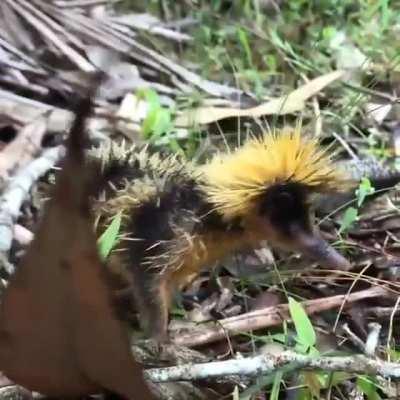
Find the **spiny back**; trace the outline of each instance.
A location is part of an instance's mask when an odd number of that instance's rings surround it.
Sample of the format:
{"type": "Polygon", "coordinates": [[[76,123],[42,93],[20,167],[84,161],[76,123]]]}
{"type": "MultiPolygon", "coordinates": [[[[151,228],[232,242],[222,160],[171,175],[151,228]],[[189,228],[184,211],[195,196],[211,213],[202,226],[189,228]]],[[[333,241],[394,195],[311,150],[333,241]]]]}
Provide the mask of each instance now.
{"type": "Polygon", "coordinates": [[[216,156],[207,164],[200,169],[203,176],[203,187],[208,199],[223,216],[227,219],[243,216],[257,205],[257,200],[271,187],[276,184],[299,183],[313,191],[322,193],[337,190],[345,187],[345,179],[332,162],[327,150],[322,149],[316,139],[302,138],[300,126],[295,129],[283,131],[278,133],[274,132],[268,133],[259,139],[250,140],[241,148],[231,153],[216,156]]]}
{"type": "Polygon", "coordinates": [[[196,177],[195,169],[191,164],[178,155],[162,155],[157,152],[153,152],[147,147],[139,148],[135,146],[115,145],[105,146],[92,153],[94,157],[101,160],[104,178],[108,183],[108,189],[105,196],[98,202],[97,209],[105,216],[112,217],[121,211],[123,216],[128,213],[132,213],[134,209],[148,202],[164,195],[172,190],[183,189],[187,186],[191,186],[196,177]]]}

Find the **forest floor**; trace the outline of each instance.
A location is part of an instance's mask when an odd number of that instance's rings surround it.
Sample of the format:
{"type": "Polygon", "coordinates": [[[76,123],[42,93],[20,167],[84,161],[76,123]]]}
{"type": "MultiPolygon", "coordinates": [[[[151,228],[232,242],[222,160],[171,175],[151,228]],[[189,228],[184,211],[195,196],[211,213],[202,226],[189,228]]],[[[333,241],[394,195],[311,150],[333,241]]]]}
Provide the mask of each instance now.
{"type": "Polygon", "coordinates": [[[398,312],[400,249],[400,204],[396,187],[386,187],[378,197],[373,182],[382,178],[400,182],[400,44],[400,4],[394,1],[302,1],[257,0],[181,1],[86,1],[3,0],[0,9],[0,217],[10,225],[0,232],[0,249],[3,287],[14,272],[36,232],[49,188],[54,184],[54,166],[62,158],[66,125],[71,121],[74,102],[85,94],[89,75],[100,68],[108,74],[99,91],[89,127],[91,147],[106,142],[148,144],[201,164],[217,151],[228,151],[266,130],[296,125],[301,118],[303,134],[318,137],[322,145],[333,145],[339,163],[353,164],[360,183],[349,201],[319,203],[318,224],[328,240],[352,262],[351,271],[326,270],[300,256],[269,248],[268,244],[224,259],[213,272],[205,271],[176,300],[171,313],[170,332],[176,345],[197,349],[163,359],[135,348],[145,367],[163,367],[180,363],[208,362],[207,371],[181,371],[188,381],[159,395],[164,398],[302,399],[400,399],[396,378],[400,375],[399,325],[398,312]],[[244,362],[238,367],[216,362],[233,359],[244,362]],[[28,186],[20,186],[28,171],[32,172],[28,186]]]}

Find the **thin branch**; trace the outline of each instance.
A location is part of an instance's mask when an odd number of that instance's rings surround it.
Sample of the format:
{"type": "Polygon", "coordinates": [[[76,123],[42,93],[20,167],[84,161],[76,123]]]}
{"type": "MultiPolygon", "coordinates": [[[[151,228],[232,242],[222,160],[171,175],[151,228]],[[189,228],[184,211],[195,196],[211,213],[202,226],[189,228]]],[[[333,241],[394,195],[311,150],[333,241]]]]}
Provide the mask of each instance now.
{"type": "MultiPolygon", "coordinates": [[[[213,322],[202,325],[187,332],[177,332],[172,339],[174,344],[192,347],[211,343],[223,339],[228,335],[236,335],[248,331],[280,325],[283,320],[290,320],[287,303],[276,306],[267,307],[263,309],[255,311],[213,322]]],[[[378,286],[349,294],[333,296],[325,298],[305,301],[303,305],[309,315],[339,307],[344,303],[348,304],[368,298],[381,297],[386,297],[391,294],[386,288],[378,286]]]]}
{"type": "Polygon", "coordinates": [[[377,348],[379,344],[379,337],[382,327],[381,325],[375,322],[372,322],[368,324],[369,332],[365,345],[365,353],[367,356],[371,356],[371,357],[375,355],[377,348]]]}
{"type": "Polygon", "coordinates": [[[199,364],[187,364],[168,368],[152,369],[145,371],[145,375],[153,382],[189,381],[196,380],[222,377],[232,375],[248,376],[253,377],[272,373],[284,367],[288,367],[291,369],[301,369],[305,368],[314,370],[319,369],[326,371],[344,371],[350,373],[396,378],[400,378],[400,364],[367,357],[363,355],[329,357],[325,356],[317,357],[298,354],[291,351],[285,351],[278,355],[271,354],[239,359],[199,364]]]}
{"type": "Polygon", "coordinates": [[[14,177],[9,185],[0,198],[0,252],[7,252],[11,247],[13,236],[13,230],[14,224],[19,214],[21,206],[29,192],[33,184],[57,162],[61,157],[63,153],[63,145],[45,150],[42,155],[30,163],[25,167],[14,177]]]}

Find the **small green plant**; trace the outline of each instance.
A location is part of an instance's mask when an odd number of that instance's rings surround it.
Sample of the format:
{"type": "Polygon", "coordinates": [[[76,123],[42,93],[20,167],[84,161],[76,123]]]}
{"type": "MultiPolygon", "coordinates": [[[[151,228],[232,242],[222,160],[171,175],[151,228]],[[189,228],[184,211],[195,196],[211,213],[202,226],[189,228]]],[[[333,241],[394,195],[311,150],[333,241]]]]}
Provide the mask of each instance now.
{"type": "MultiPolygon", "coordinates": [[[[250,336],[267,343],[276,342],[280,343],[286,348],[291,348],[299,353],[311,356],[319,356],[320,353],[317,347],[317,337],[311,321],[301,304],[293,298],[289,296],[288,301],[290,315],[294,325],[296,333],[294,338],[288,331],[286,322],[283,325],[283,333],[278,333],[270,334],[266,336],[250,336]]],[[[300,387],[296,399],[299,400],[313,400],[321,398],[320,392],[329,388],[334,387],[351,378],[350,374],[344,372],[302,371],[298,375],[298,379],[297,383],[300,387]]],[[[240,400],[250,400],[265,387],[270,387],[269,400],[278,400],[281,392],[282,380],[289,374],[296,369],[289,365],[273,374],[260,377],[256,383],[244,391],[240,395],[240,400]]]]}
{"type": "Polygon", "coordinates": [[[359,185],[358,189],[356,190],[357,202],[357,207],[361,207],[365,200],[367,196],[372,195],[375,191],[374,187],[371,184],[370,180],[367,178],[362,178],[361,182],[359,185]]]}
{"type": "Polygon", "coordinates": [[[348,207],[344,213],[343,218],[342,216],[341,224],[339,230],[340,234],[348,231],[358,219],[358,209],[354,207],[348,207]]]}
{"type": "Polygon", "coordinates": [[[319,354],[318,350],[315,348],[316,342],[316,335],[312,323],[309,318],[302,305],[293,298],[289,296],[289,311],[295,327],[297,335],[297,341],[296,350],[301,353],[306,354],[319,354]]]}
{"type": "Polygon", "coordinates": [[[379,387],[375,379],[364,375],[358,377],[356,383],[357,388],[360,392],[364,394],[368,400],[381,400],[381,396],[379,396],[377,389],[379,387]]]}
{"type": "Polygon", "coordinates": [[[112,250],[118,241],[122,217],[122,214],[119,212],[113,219],[111,223],[98,239],[98,248],[101,260],[106,260],[112,250]]]}
{"type": "MultiPolygon", "coordinates": [[[[319,356],[320,352],[317,348],[317,339],[315,331],[311,321],[301,304],[291,297],[289,297],[289,311],[296,330],[296,343],[295,350],[300,353],[312,356],[319,356]]],[[[303,400],[310,400],[320,398],[320,394],[321,390],[326,389],[333,385],[336,385],[349,377],[345,374],[337,373],[327,373],[323,371],[302,371],[299,375],[299,384],[302,384],[304,387],[300,389],[299,394],[297,398],[303,400]]]]}
{"type": "Polygon", "coordinates": [[[250,47],[248,35],[246,31],[246,30],[241,27],[238,27],[237,31],[239,42],[240,42],[245,53],[247,65],[250,68],[254,68],[254,66],[252,58],[252,52],[250,47]]]}
{"type": "Polygon", "coordinates": [[[359,209],[363,204],[367,196],[372,195],[375,191],[374,187],[371,184],[370,180],[367,178],[362,178],[358,188],[355,193],[356,195],[356,207],[348,207],[345,212],[342,219],[340,228],[338,233],[343,233],[353,226],[354,222],[358,220],[359,213],[359,209]]]}
{"type": "Polygon", "coordinates": [[[279,399],[281,383],[283,378],[283,372],[281,371],[277,371],[275,374],[270,395],[270,400],[277,400],[279,399]]]}
{"type": "Polygon", "coordinates": [[[159,138],[162,134],[167,134],[171,131],[173,127],[171,110],[166,108],[161,105],[159,95],[152,89],[146,89],[138,91],[137,95],[139,99],[145,99],[148,105],[148,111],[145,119],[142,124],[142,132],[143,136],[147,139],[154,139],[159,138]]]}

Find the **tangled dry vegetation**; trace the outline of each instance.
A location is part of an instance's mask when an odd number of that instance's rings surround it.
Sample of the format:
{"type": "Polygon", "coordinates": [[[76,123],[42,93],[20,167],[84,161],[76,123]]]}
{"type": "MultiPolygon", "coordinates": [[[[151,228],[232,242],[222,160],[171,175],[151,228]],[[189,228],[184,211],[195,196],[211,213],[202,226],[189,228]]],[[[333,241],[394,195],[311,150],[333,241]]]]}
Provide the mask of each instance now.
{"type": "MultiPolygon", "coordinates": [[[[300,257],[270,249],[265,242],[259,249],[224,260],[214,273],[205,272],[176,300],[169,327],[174,344],[160,353],[149,343],[135,343],[133,352],[147,370],[146,375],[161,398],[186,399],[230,398],[239,399],[378,399],[399,397],[397,380],[400,370],[398,342],[399,248],[399,203],[396,188],[385,189],[379,197],[369,178],[389,179],[399,177],[397,161],[400,154],[399,93],[399,50],[396,38],[400,30],[399,6],[389,1],[282,2],[278,1],[150,2],[141,6],[128,1],[94,0],[2,0],[0,7],[0,227],[1,284],[4,289],[35,234],[49,188],[54,182],[54,167],[63,156],[66,128],[72,119],[74,105],[86,92],[90,75],[99,70],[106,72],[89,123],[90,147],[106,142],[151,143],[166,151],[177,152],[200,163],[218,149],[230,148],[270,126],[294,125],[301,116],[305,133],[318,136],[324,145],[334,144],[338,157],[361,181],[357,191],[344,199],[320,198],[317,211],[321,230],[352,262],[352,271],[332,271],[321,268],[300,257]]],[[[33,396],[4,378],[0,396],[33,396]]]]}

